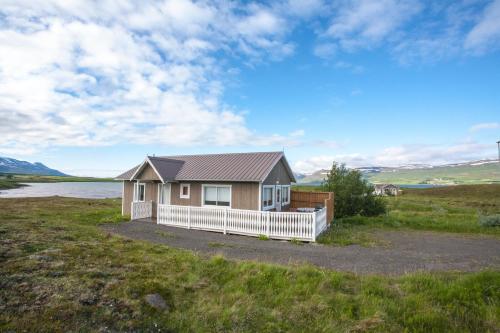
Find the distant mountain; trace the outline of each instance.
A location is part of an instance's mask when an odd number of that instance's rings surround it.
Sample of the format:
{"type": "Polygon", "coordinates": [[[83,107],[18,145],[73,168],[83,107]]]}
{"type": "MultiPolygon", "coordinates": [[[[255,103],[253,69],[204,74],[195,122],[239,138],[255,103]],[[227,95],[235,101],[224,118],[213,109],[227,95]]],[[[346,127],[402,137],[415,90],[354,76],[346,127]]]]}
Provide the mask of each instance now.
{"type": "Polygon", "coordinates": [[[0,157],[0,173],[30,174],[42,175],[57,176],[67,176],[67,175],[57,170],[49,168],[43,164],[39,162],[32,163],[11,158],[5,157],[0,157]]]}
{"type": "Polygon", "coordinates": [[[302,174],[302,177],[296,179],[299,184],[305,184],[316,185],[321,183],[326,176],[329,170],[322,169],[309,174],[302,174]]]}
{"type": "MultiPolygon", "coordinates": [[[[364,177],[373,183],[412,184],[440,184],[444,185],[463,184],[471,184],[500,183],[500,163],[496,160],[481,160],[475,161],[434,166],[423,164],[417,164],[405,165],[397,167],[391,167],[371,166],[355,168],[363,173],[364,177]]],[[[311,174],[306,175],[297,181],[300,184],[319,184],[326,176],[328,170],[319,170],[311,174]]]]}

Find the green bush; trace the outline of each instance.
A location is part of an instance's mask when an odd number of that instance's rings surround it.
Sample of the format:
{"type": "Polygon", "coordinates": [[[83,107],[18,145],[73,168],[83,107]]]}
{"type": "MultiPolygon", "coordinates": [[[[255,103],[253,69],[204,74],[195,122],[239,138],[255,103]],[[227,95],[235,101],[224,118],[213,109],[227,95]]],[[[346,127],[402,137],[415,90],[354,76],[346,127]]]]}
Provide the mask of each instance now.
{"type": "Polygon", "coordinates": [[[334,192],[334,196],[335,216],[339,218],[358,215],[367,216],[376,216],[386,213],[386,205],[384,200],[378,197],[373,194],[374,188],[364,179],[359,171],[349,169],[343,164],[338,164],[334,162],[331,169],[322,185],[324,191],[334,192]]]}
{"type": "Polygon", "coordinates": [[[482,216],[479,219],[479,221],[480,225],[486,227],[500,227],[500,214],[494,214],[496,215],[482,216]]]}

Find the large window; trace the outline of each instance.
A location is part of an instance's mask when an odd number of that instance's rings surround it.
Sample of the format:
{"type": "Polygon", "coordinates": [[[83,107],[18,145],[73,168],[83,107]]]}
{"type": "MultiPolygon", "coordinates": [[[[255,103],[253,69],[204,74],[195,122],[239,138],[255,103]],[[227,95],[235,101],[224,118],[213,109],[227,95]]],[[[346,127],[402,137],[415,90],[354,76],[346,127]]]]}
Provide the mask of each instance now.
{"type": "Polygon", "coordinates": [[[180,184],[180,198],[185,199],[189,199],[190,195],[190,184],[180,184]]]}
{"type": "Polygon", "coordinates": [[[159,200],[159,204],[170,204],[170,184],[159,184],[159,191],[158,193],[159,197],[158,202],[159,200]]]}
{"type": "Polygon", "coordinates": [[[282,185],[282,202],[285,206],[286,205],[290,204],[290,186],[288,185],[282,185]]]}
{"type": "Polygon", "coordinates": [[[205,206],[214,206],[231,207],[231,186],[219,185],[203,185],[202,188],[203,193],[202,204],[205,206]]]}
{"type": "Polygon", "coordinates": [[[135,202],[144,202],[145,200],[145,184],[143,183],[134,183],[134,198],[133,198],[135,202]]]}
{"type": "Polygon", "coordinates": [[[262,205],[263,209],[270,209],[274,208],[274,186],[272,185],[265,185],[263,186],[262,197],[262,205]]]}

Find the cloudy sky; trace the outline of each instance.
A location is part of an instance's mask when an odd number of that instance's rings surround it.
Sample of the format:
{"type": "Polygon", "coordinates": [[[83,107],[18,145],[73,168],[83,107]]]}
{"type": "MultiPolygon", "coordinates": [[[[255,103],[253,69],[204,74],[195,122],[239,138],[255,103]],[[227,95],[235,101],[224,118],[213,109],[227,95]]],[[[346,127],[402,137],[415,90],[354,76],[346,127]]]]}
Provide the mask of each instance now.
{"type": "Polygon", "coordinates": [[[259,2],[199,1],[82,1],[76,0],[46,1],[0,0],[0,155],[41,162],[71,174],[105,176],[114,175],[132,166],[149,154],[159,155],[222,152],[284,150],[296,171],[307,172],[329,166],[334,159],[352,166],[421,163],[437,164],[483,158],[496,158],[496,142],[500,137],[500,0],[427,1],[393,0],[326,1],[310,0],[259,2]]]}

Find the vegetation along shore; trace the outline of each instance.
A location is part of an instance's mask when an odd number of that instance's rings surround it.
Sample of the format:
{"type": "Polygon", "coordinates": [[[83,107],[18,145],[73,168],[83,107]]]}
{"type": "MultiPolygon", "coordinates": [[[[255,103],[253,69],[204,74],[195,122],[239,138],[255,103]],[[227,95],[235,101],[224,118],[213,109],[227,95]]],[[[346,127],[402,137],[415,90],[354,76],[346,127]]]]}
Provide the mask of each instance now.
{"type": "Polygon", "coordinates": [[[28,183],[43,183],[66,182],[111,182],[115,180],[112,178],[100,178],[88,177],[66,176],[46,176],[42,175],[22,174],[0,174],[0,190],[19,188],[26,185],[23,184],[28,183]]]}

